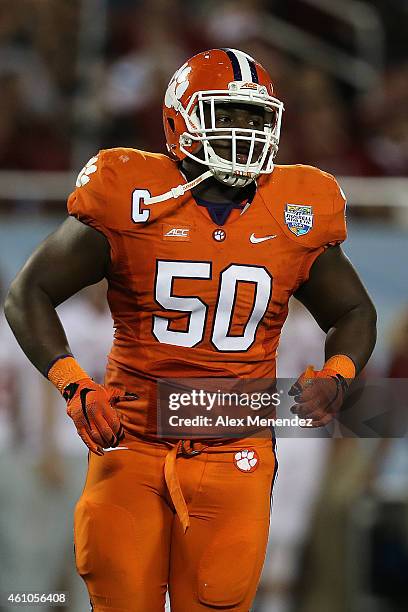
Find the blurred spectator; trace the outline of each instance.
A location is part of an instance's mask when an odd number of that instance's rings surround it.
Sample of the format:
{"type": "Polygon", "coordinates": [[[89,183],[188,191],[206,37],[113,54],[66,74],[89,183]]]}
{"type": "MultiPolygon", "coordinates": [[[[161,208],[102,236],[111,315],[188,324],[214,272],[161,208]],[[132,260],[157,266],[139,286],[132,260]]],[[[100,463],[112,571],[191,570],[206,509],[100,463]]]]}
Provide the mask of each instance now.
{"type": "Polygon", "coordinates": [[[66,96],[64,105],[69,108],[69,97],[74,91],[77,84],[78,40],[79,24],[82,0],[74,0],[70,2],[56,2],[52,0],[27,0],[32,10],[30,25],[31,29],[32,43],[51,75],[55,86],[62,96],[66,96]]]}
{"type": "Polygon", "coordinates": [[[206,10],[207,20],[206,28],[209,39],[214,41],[216,45],[220,44],[226,46],[238,46],[239,48],[249,40],[257,39],[261,38],[262,18],[266,2],[263,0],[241,0],[237,1],[228,1],[221,3],[210,2],[206,10]]]}
{"type": "Polygon", "coordinates": [[[385,73],[379,86],[376,90],[368,92],[361,102],[361,119],[366,131],[366,152],[377,166],[380,174],[399,176],[408,176],[408,62],[393,67],[385,73]]]}
{"type": "Polygon", "coordinates": [[[370,581],[372,590],[378,601],[382,612],[406,612],[408,600],[406,584],[406,578],[408,571],[408,530],[406,524],[406,502],[397,501],[380,504],[377,516],[369,536],[369,544],[371,548],[370,571],[370,581]]]}
{"type": "Polygon", "coordinates": [[[68,168],[80,151],[95,147],[128,146],[165,152],[161,115],[164,90],[174,70],[193,54],[211,46],[236,46],[251,54],[268,68],[286,108],[278,163],[308,163],[338,174],[363,175],[406,175],[408,170],[407,135],[407,65],[400,33],[404,8],[395,0],[391,3],[379,0],[374,3],[385,23],[388,56],[391,62],[379,86],[360,100],[356,92],[333,77],[275,45],[273,34],[264,28],[265,19],[271,14],[338,48],[356,53],[351,28],[325,11],[298,0],[266,2],[262,0],[183,2],[110,0],[107,4],[108,14],[105,25],[102,17],[97,28],[106,28],[105,41],[91,51],[89,75],[80,73],[81,60],[78,56],[80,38],[92,44],[95,24],[83,20],[82,0],[62,3],[49,0],[26,0],[23,12],[13,0],[4,0],[0,7],[0,84],[2,88],[3,112],[0,121],[0,168],[59,170],[68,168]]]}
{"type": "MultiPolygon", "coordinates": [[[[83,487],[87,465],[87,449],[79,437],[73,424],[66,414],[65,402],[58,393],[27,360],[6,326],[2,327],[0,319],[0,373],[8,371],[10,376],[6,392],[0,375],[0,421],[8,437],[2,446],[0,437],[0,484],[2,492],[0,503],[0,541],[2,553],[0,557],[0,588],[2,592],[17,590],[51,591],[64,590],[70,593],[70,611],[82,612],[88,607],[86,589],[75,571],[72,542],[72,523],[73,509],[83,487]],[[21,414],[21,425],[18,438],[12,433],[15,414],[21,414]],[[3,419],[4,409],[12,402],[12,406],[7,418],[3,419]],[[18,398],[10,395],[10,389],[19,389],[18,398]]],[[[113,332],[112,320],[106,304],[106,282],[89,288],[61,306],[58,310],[73,351],[96,380],[102,382],[108,353],[112,344],[113,332]]]]}
{"type": "Polygon", "coordinates": [[[295,124],[291,126],[291,134],[297,134],[296,163],[307,163],[318,167],[326,171],[339,175],[363,175],[378,174],[378,168],[366,154],[359,142],[358,133],[353,127],[353,120],[333,80],[316,69],[304,67],[298,74],[295,92],[295,98],[291,100],[290,112],[295,124]]]}
{"type": "Polygon", "coordinates": [[[22,444],[21,426],[22,428],[18,388],[16,372],[17,372],[17,366],[13,357],[14,351],[10,351],[10,344],[11,336],[8,325],[5,318],[2,306],[5,295],[4,286],[0,275],[0,304],[1,308],[0,313],[0,453],[14,447],[22,444]]]}
{"type": "Polygon", "coordinates": [[[329,610],[333,612],[347,612],[354,610],[365,612],[366,608],[359,607],[351,598],[355,575],[359,575],[363,566],[368,564],[367,549],[356,548],[357,553],[352,554],[352,542],[350,538],[350,523],[353,510],[366,492],[368,484],[371,480],[371,461],[375,457],[378,444],[377,440],[333,439],[330,445],[330,453],[325,462],[325,473],[308,538],[308,544],[302,561],[296,608],[296,612],[317,612],[329,610]]]}
{"type": "MultiPolygon", "coordinates": [[[[320,494],[321,480],[324,473],[330,446],[330,440],[316,437],[301,438],[302,432],[294,432],[294,437],[288,438],[280,437],[277,430],[277,444],[278,472],[273,491],[269,542],[266,560],[256,602],[255,612],[289,612],[294,604],[298,579],[300,558],[312,519],[316,497],[320,494]]],[[[293,383],[309,364],[313,363],[319,369],[324,361],[324,333],[320,330],[310,314],[297,300],[293,299],[290,302],[290,312],[279,345],[277,361],[278,378],[291,378],[293,383]]]]}
{"type": "MultiPolygon", "coordinates": [[[[370,490],[375,499],[376,511],[367,535],[370,556],[368,562],[368,585],[379,603],[380,609],[386,612],[401,612],[407,609],[408,601],[406,586],[406,578],[408,567],[408,531],[407,524],[408,502],[408,445],[405,430],[399,431],[400,438],[387,439],[381,440],[372,471],[370,490]]],[[[390,336],[390,348],[389,363],[386,374],[390,378],[401,379],[389,382],[393,385],[394,392],[399,393],[402,407],[406,402],[406,387],[408,375],[408,309],[406,306],[395,319],[390,336]]]]}
{"type": "Polygon", "coordinates": [[[400,316],[396,318],[391,335],[389,364],[388,369],[387,376],[391,378],[408,378],[408,307],[405,307],[400,316]]]}
{"type": "Polygon", "coordinates": [[[133,47],[126,53],[118,57],[107,66],[105,79],[102,83],[101,97],[108,124],[104,134],[104,139],[108,146],[126,146],[151,150],[158,152],[165,152],[165,144],[162,125],[162,103],[164,92],[173,73],[189,57],[189,52],[183,44],[183,37],[176,18],[178,6],[172,6],[159,0],[140,6],[132,23],[133,35],[133,47]]]}
{"type": "MultiPolygon", "coordinates": [[[[302,564],[296,609],[300,612],[312,612],[328,609],[332,612],[347,612],[351,610],[386,612],[398,612],[406,609],[408,602],[404,579],[408,565],[408,531],[406,525],[408,502],[408,448],[405,431],[397,430],[401,438],[367,439],[337,439],[332,441],[331,452],[326,462],[327,468],[302,564]]],[[[406,402],[406,381],[408,369],[407,350],[408,342],[408,311],[406,307],[395,322],[391,340],[390,363],[385,375],[406,380],[395,381],[394,392],[402,391],[401,406],[406,402]]]]}
{"type": "Polygon", "coordinates": [[[33,32],[34,2],[27,2],[25,7],[27,11],[22,11],[15,2],[3,1],[0,7],[0,21],[3,25],[0,29],[0,84],[2,92],[2,112],[0,122],[0,167],[7,168],[38,169],[58,170],[69,167],[69,144],[63,133],[63,110],[55,76],[51,74],[49,68],[39,52],[33,32]]]}

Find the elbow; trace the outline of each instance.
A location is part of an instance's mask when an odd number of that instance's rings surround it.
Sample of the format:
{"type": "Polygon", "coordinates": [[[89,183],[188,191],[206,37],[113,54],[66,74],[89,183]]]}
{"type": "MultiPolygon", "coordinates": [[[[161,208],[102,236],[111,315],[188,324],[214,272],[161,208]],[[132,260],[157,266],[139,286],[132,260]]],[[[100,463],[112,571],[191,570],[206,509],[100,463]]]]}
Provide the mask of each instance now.
{"type": "Polygon", "coordinates": [[[328,334],[331,329],[335,329],[346,323],[355,324],[356,326],[365,330],[370,330],[376,335],[377,323],[377,311],[371,299],[367,296],[367,299],[352,306],[339,317],[335,320],[328,322],[319,323],[320,327],[328,334]]]}
{"type": "Polygon", "coordinates": [[[30,289],[29,284],[20,273],[11,284],[6,296],[4,304],[4,313],[7,320],[11,327],[13,327],[13,323],[19,313],[30,300],[30,289]]]}
{"type": "Polygon", "coordinates": [[[377,337],[377,311],[372,301],[369,299],[361,304],[351,313],[357,326],[368,340],[371,347],[370,353],[371,353],[375,345],[377,337]]]}
{"type": "Polygon", "coordinates": [[[7,321],[8,320],[10,312],[12,311],[12,295],[9,290],[6,296],[3,307],[4,313],[6,317],[7,321]]]}
{"type": "Polygon", "coordinates": [[[375,332],[376,334],[377,326],[377,312],[375,307],[372,301],[370,299],[369,302],[365,305],[364,306],[364,312],[365,318],[370,326],[375,332]]]}
{"type": "Polygon", "coordinates": [[[18,307],[19,301],[18,297],[20,293],[20,290],[18,285],[17,280],[14,280],[9,289],[6,295],[4,306],[4,313],[7,321],[8,321],[10,325],[13,319],[13,315],[16,311],[18,307]]]}
{"type": "Polygon", "coordinates": [[[377,312],[373,304],[372,311],[373,309],[372,315],[372,319],[374,327],[377,328],[377,312]]]}
{"type": "Polygon", "coordinates": [[[360,304],[355,308],[351,311],[351,315],[359,322],[361,326],[370,331],[376,336],[377,324],[377,312],[375,307],[371,299],[367,299],[367,300],[360,304]]]}
{"type": "Polygon", "coordinates": [[[375,345],[377,338],[377,312],[375,307],[374,304],[371,304],[371,311],[370,315],[371,319],[370,319],[373,332],[373,344],[375,345]]]}
{"type": "Polygon", "coordinates": [[[366,363],[373,352],[377,339],[377,315],[376,308],[370,299],[367,303],[362,306],[359,318],[360,323],[359,328],[365,337],[366,339],[366,363]]]}

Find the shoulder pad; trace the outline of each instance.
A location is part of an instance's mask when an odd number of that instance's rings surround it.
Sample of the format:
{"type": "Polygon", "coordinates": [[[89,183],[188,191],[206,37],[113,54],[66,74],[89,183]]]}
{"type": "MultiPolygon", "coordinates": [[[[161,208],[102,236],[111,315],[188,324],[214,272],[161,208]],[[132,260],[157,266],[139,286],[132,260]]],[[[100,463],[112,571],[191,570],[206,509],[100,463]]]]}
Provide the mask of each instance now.
{"type": "Polygon", "coordinates": [[[129,148],[114,148],[99,151],[97,155],[91,158],[78,175],[75,189],[68,198],[68,213],[83,222],[103,232],[106,228],[117,230],[128,227],[131,219],[131,201],[132,193],[135,188],[146,188],[153,182],[174,170],[174,162],[164,155],[151,153],[129,148]]]}
{"type": "Polygon", "coordinates": [[[344,241],[346,237],[345,209],[346,197],[333,176],[314,167],[303,165],[276,166],[270,178],[260,186],[260,193],[269,211],[279,224],[287,237],[310,248],[315,248],[344,241]]]}

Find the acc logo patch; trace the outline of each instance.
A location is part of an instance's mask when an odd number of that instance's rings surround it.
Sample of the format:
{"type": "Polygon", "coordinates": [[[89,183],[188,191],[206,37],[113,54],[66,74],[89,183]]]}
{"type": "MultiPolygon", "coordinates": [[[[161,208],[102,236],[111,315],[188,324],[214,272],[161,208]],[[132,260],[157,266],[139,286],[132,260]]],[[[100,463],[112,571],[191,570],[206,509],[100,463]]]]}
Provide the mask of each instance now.
{"type": "Polygon", "coordinates": [[[191,230],[190,226],[183,225],[179,225],[163,224],[163,240],[187,241],[191,240],[190,234],[191,230]]]}
{"type": "Polygon", "coordinates": [[[236,468],[240,471],[249,473],[255,471],[259,464],[259,458],[257,452],[253,449],[244,449],[234,454],[234,464],[236,468]]]}
{"type": "Polygon", "coordinates": [[[285,223],[290,231],[296,236],[301,236],[306,234],[313,228],[313,217],[312,206],[290,204],[286,204],[284,216],[285,216],[285,223]]]}

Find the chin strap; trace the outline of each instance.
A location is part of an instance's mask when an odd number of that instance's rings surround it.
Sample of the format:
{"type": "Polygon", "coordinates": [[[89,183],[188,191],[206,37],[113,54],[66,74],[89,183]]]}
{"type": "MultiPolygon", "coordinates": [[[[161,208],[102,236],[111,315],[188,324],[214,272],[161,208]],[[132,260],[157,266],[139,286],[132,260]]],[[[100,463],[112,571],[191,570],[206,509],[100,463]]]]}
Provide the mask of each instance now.
{"type": "Polygon", "coordinates": [[[150,198],[144,200],[143,203],[145,205],[149,205],[157,203],[162,202],[171,198],[175,199],[184,195],[188,191],[192,189],[202,182],[209,178],[213,176],[213,172],[209,170],[203,173],[203,174],[191,181],[181,185],[174,187],[167,192],[163,194],[150,198]]]}

